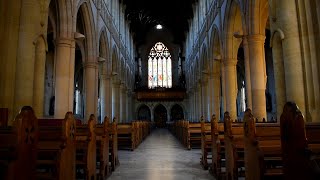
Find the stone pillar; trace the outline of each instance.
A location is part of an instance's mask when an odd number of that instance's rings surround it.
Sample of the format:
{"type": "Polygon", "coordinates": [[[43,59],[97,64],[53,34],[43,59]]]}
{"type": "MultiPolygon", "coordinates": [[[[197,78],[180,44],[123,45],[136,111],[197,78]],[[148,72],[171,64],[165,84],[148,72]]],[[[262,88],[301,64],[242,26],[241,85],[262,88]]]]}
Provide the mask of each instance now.
{"type": "Polygon", "coordinates": [[[131,109],[132,105],[132,102],[131,89],[127,89],[126,94],[127,98],[126,99],[126,107],[127,121],[125,122],[131,122],[133,119],[131,111],[132,107],[131,109]]]}
{"type": "Polygon", "coordinates": [[[261,35],[248,35],[247,38],[248,46],[249,50],[250,72],[251,85],[252,103],[252,112],[255,117],[261,122],[263,118],[267,119],[266,106],[265,90],[266,88],[266,76],[265,71],[266,71],[264,63],[265,62],[264,45],[265,40],[265,36],[261,35]]]}
{"type": "Polygon", "coordinates": [[[197,115],[197,90],[195,86],[193,96],[193,102],[192,103],[194,112],[193,115],[193,119],[192,120],[193,122],[196,121],[197,115]]]}
{"type": "Polygon", "coordinates": [[[154,122],[154,108],[152,108],[150,109],[151,115],[151,121],[154,122]]]}
{"type": "Polygon", "coordinates": [[[96,77],[97,67],[98,69],[97,63],[92,61],[91,61],[84,63],[85,85],[85,118],[84,116],[85,123],[89,118],[90,114],[95,114],[96,116],[97,110],[97,105],[96,101],[97,97],[97,90],[96,77]]]}
{"type": "MultiPolygon", "coordinates": [[[[219,74],[216,73],[211,75],[210,80],[212,82],[212,86],[214,87],[210,87],[210,88],[212,92],[212,104],[213,106],[211,115],[214,114],[215,114],[218,119],[220,118],[220,95],[221,97],[220,90],[220,78],[219,74]]],[[[211,119],[211,116],[210,117],[211,119]]]]}
{"type": "Polygon", "coordinates": [[[275,33],[273,38],[272,47],[274,73],[276,97],[276,102],[277,120],[279,121],[285,104],[286,102],[286,88],[284,67],[283,56],[282,45],[282,41],[278,33],[275,33]]]}
{"type": "Polygon", "coordinates": [[[111,99],[112,101],[111,94],[111,88],[110,81],[111,83],[111,78],[109,75],[103,74],[105,75],[101,75],[100,84],[101,103],[101,119],[104,120],[105,116],[108,116],[110,120],[111,116],[112,118],[111,99]]]}
{"type": "Polygon", "coordinates": [[[170,109],[168,110],[166,106],[167,112],[167,122],[171,121],[171,113],[170,109]]]}
{"type": "Polygon", "coordinates": [[[246,94],[246,108],[248,108],[252,109],[252,102],[251,85],[250,70],[249,53],[250,50],[249,49],[247,39],[248,38],[244,37],[243,40],[244,57],[245,57],[244,61],[245,65],[245,76],[246,94]]]}
{"type": "Polygon", "coordinates": [[[36,41],[35,52],[35,62],[34,77],[33,104],[33,108],[35,112],[36,117],[40,118],[44,116],[44,97],[45,73],[46,53],[46,48],[45,43],[43,38],[39,38],[37,42],[36,41]]]}
{"type": "Polygon", "coordinates": [[[209,118],[210,120],[213,113],[214,115],[214,106],[215,108],[214,99],[214,88],[215,88],[213,83],[212,72],[208,77],[208,84],[207,88],[208,100],[208,112],[209,118]]]}
{"type": "Polygon", "coordinates": [[[282,42],[283,54],[284,63],[285,71],[285,75],[286,91],[287,101],[294,101],[298,105],[300,110],[305,117],[306,111],[305,105],[306,107],[305,97],[303,73],[300,38],[298,20],[296,3],[292,3],[291,1],[287,0],[282,0],[277,3],[278,8],[277,15],[277,21],[284,33],[285,37],[282,42]]]}
{"type": "MultiPolygon", "coordinates": [[[[204,80],[202,82],[202,105],[201,110],[202,108],[202,114],[200,114],[204,116],[204,120],[211,120],[209,119],[208,118],[208,89],[207,91],[208,83],[208,78],[206,77],[204,77],[204,80]]],[[[208,75],[203,75],[206,76],[208,75]]]]}
{"type": "Polygon", "coordinates": [[[190,103],[190,96],[189,92],[187,93],[189,94],[184,100],[184,104],[186,105],[187,109],[183,109],[183,113],[184,117],[183,119],[186,120],[190,120],[190,115],[191,109],[189,108],[188,107],[190,103]]]}
{"type": "Polygon", "coordinates": [[[119,119],[120,115],[120,82],[116,80],[114,81],[113,79],[112,90],[112,118],[115,117],[119,119]]]}
{"type": "Polygon", "coordinates": [[[1,41],[0,48],[0,107],[4,107],[9,108],[9,120],[8,125],[12,125],[13,120],[19,110],[19,106],[15,107],[15,80],[16,69],[18,53],[19,41],[19,37],[21,14],[21,7],[24,2],[19,0],[12,0],[10,1],[0,1],[0,10],[1,14],[0,19],[0,37],[1,41]]]}
{"type": "Polygon", "coordinates": [[[126,95],[127,97],[126,92],[126,88],[124,83],[121,83],[120,86],[120,115],[119,122],[126,122],[126,95]]]}
{"type": "Polygon", "coordinates": [[[226,111],[228,111],[232,120],[234,121],[237,117],[236,105],[237,89],[237,72],[236,68],[237,60],[235,59],[224,59],[223,61],[224,65],[225,81],[225,92],[226,102],[225,100],[226,107],[226,111]]]}
{"type": "MultiPolygon", "coordinates": [[[[39,23],[39,27],[40,29],[40,24],[37,20],[37,16],[38,14],[35,7],[36,3],[35,1],[30,2],[21,1],[21,8],[19,9],[20,13],[19,19],[14,19],[8,18],[11,20],[5,21],[12,25],[16,23],[10,21],[16,20],[21,22],[17,25],[18,34],[13,34],[9,31],[5,36],[11,35],[11,37],[18,36],[17,38],[7,40],[17,40],[17,51],[13,52],[13,49],[9,49],[5,50],[9,53],[16,53],[17,57],[13,59],[5,59],[8,61],[15,61],[15,68],[11,67],[10,71],[15,72],[15,81],[12,79],[15,84],[13,87],[14,93],[14,105],[12,113],[14,117],[24,105],[33,105],[34,76],[35,56],[35,47],[33,43],[35,37],[38,33],[39,29],[37,29],[36,23],[39,23]]],[[[5,11],[1,11],[1,16],[9,10],[0,7],[0,9],[5,11]]],[[[2,24],[0,21],[4,28],[0,28],[1,32],[3,33],[5,32],[6,24],[2,24]]],[[[4,4],[5,5],[11,6],[9,2],[4,4]]],[[[14,32],[15,28],[8,27],[14,32]]],[[[4,52],[7,57],[12,57],[6,54],[7,52],[4,52]]],[[[6,16],[11,17],[10,12],[6,16]]],[[[2,44],[7,42],[2,42],[3,39],[0,40],[2,44]]],[[[5,63],[0,66],[6,65],[10,65],[5,63]]],[[[12,77],[6,77],[10,80],[12,77]]],[[[10,43],[11,46],[14,43],[10,43]]],[[[2,53],[0,56],[3,57],[2,53]]],[[[4,41],[6,38],[4,36],[4,41]]],[[[20,3],[18,3],[20,7],[20,3]]]]}
{"type": "Polygon", "coordinates": [[[202,103],[202,93],[201,82],[197,82],[197,98],[196,96],[197,100],[195,101],[197,101],[195,105],[197,110],[196,121],[200,121],[200,118],[202,114],[202,107],[201,109],[202,103]]]}
{"type": "Polygon", "coordinates": [[[188,106],[189,112],[189,116],[187,120],[191,121],[193,117],[193,93],[191,89],[189,91],[189,97],[188,106]]]}
{"type": "Polygon", "coordinates": [[[221,82],[222,89],[221,102],[220,102],[222,106],[221,119],[223,119],[223,116],[227,108],[226,105],[227,98],[226,95],[227,94],[226,91],[226,73],[224,65],[222,65],[221,68],[221,76],[222,84],[221,82]]]}
{"type": "Polygon", "coordinates": [[[55,118],[61,119],[65,117],[66,112],[70,111],[73,112],[74,90],[74,74],[75,52],[75,42],[73,39],[63,38],[58,38],[56,42],[56,64],[55,71],[56,69],[55,76],[55,110],[54,114],[55,118]]]}

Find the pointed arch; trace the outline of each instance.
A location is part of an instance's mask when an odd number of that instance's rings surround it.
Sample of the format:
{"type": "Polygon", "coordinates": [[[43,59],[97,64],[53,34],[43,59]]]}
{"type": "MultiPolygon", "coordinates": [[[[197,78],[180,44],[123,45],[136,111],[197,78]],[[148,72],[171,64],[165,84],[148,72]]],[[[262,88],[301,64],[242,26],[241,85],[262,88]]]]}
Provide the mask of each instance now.
{"type": "Polygon", "coordinates": [[[174,121],[179,120],[183,120],[185,116],[184,113],[186,111],[184,111],[182,106],[176,103],[176,105],[175,103],[172,107],[171,105],[170,111],[171,121],[173,120],[174,121]]]}
{"type": "Polygon", "coordinates": [[[207,71],[208,69],[207,70],[208,66],[208,59],[207,48],[205,45],[202,47],[201,58],[201,70],[203,71],[207,71]]]}
{"type": "Polygon", "coordinates": [[[72,37],[74,27],[72,23],[73,21],[72,16],[73,18],[73,5],[72,7],[73,2],[70,0],[50,0],[56,2],[57,7],[56,11],[57,9],[57,37],[72,37]]]}
{"type": "Polygon", "coordinates": [[[226,58],[231,58],[236,59],[237,57],[238,49],[242,41],[242,38],[235,38],[233,34],[237,34],[241,35],[246,34],[246,28],[244,19],[244,15],[239,4],[239,2],[231,0],[229,0],[227,3],[224,25],[224,32],[225,32],[224,36],[225,42],[223,50],[224,50],[224,55],[231,55],[231,57],[223,57],[226,58]]]}
{"type": "Polygon", "coordinates": [[[80,32],[80,33],[84,33],[85,38],[84,39],[84,45],[87,53],[85,54],[86,58],[85,59],[87,60],[96,61],[96,58],[93,58],[96,53],[97,55],[97,48],[93,48],[96,47],[95,25],[94,22],[93,13],[90,6],[90,3],[89,3],[85,1],[81,1],[78,5],[75,17],[76,19],[74,25],[74,29],[76,29],[77,31],[78,15],[82,16],[81,17],[83,22],[83,28],[84,32],[80,32]]]}
{"type": "Polygon", "coordinates": [[[151,121],[151,108],[146,104],[141,104],[137,107],[136,111],[138,121],[139,120],[147,120],[151,121]]]}
{"type": "Polygon", "coordinates": [[[267,23],[269,16],[269,4],[268,0],[252,0],[247,3],[245,8],[248,9],[247,17],[245,17],[248,23],[248,34],[265,34],[265,30],[267,25],[266,21],[267,23]]]}
{"type": "Polygon", "coordinates": [[[112,54],[111,56],[112,60],[111,65],[112,63],[112,69],[111,67],[112,71],[112,75],[115,75],[119,73],[119,63],[118,52],[116,47],[115,45],[112,49],[112,54]]]}

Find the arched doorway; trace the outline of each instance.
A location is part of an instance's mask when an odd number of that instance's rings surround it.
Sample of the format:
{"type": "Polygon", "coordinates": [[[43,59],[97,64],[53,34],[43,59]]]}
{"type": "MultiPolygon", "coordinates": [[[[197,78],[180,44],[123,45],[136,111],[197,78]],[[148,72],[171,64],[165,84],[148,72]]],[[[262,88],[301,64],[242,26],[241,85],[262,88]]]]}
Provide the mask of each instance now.
{"type": "Polygon", "coordinates": [[[173,107],[172,105],[171,112],[171,120],[174,121],[180,120],[184,119],[184,115],[183,110],[181,106],[177,104],[176,103],[173,107]]]}
{"type": "Polygon", "coordinates": [[[138,110],[138,120],[146,120],[151,121],[151,113],[149,107],[145,105],[142,105],[138,110]]]}
{"type": "Polygon", "coordinates": [[[161,104],[157,106],[154,111],[154,121],[157,128],[165,128],[166,126],[167,116],[167,112],[166,108],[162,105],[161,104]]]}

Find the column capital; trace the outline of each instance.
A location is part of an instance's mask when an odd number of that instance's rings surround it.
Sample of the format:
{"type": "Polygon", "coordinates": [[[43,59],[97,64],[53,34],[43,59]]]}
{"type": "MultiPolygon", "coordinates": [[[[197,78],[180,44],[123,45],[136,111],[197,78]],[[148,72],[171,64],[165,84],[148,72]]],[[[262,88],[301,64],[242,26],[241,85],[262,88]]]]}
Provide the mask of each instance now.
{"type": "Polygon", "coordinates": [[[237,59],[229,58],[225,58],[227,59],[223,59],[223,62],[224,66],[236,66],[237,64],[237,59]]]}
{"type": "Polygon", "coordinates": [[[110,80],[111,78],[112,77],[108,74],[102,74],[101,73],[100,78],[106,80],[110,80]]]}
{"type": "Polygon", "coordinates": [[[210,78],[208,79],[212,79],[220,77],[220,72],[216,72],[214,73],[210,73],[208,77],[210,78]]]}
{"type": "Polygon", "coordinates": [[[57,38],[56,38],[54,42],[55,42],[55,45],[60,46],[66,46],[70,47],[71,46],[75,46],[75,40],[73,38],[59,37],[57,38]]]}
{"type": "Polygon", "coordinates": [[[84,63],[84,67],[85,69],[88,68],[92,68],[97,69],[98,67],[98,63],[94,61],[87,61],[84,63]]]}
{"type": "Polygon", "coordinates": [[[245,43],[254,42],[258,42],[260,41],[265,42],[266,35],[265,37],[265,35],[257,34],[252,34],[254,35],[250,35],[244,36],[244,40],[246,40],[243,42],[248,41],[245,43]]]}
{"type": "Polygon", "coordinates": [[[120,80],[114,80],[113,79],[112,84],[115,88],[120,88],[121,83],[120,80]]]}

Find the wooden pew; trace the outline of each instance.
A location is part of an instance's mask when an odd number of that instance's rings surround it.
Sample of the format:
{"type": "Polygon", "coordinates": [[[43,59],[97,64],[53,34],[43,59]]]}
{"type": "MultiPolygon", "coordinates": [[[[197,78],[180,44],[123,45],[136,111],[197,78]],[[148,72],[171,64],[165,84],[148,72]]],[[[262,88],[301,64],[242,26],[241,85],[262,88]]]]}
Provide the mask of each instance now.
{"type": "Polygon", "coordinates": [[[190,150],[193,146],[193,148],[200,147],[201,149],[201,123],[190,123],[189,121],[183,120],[179,120],[172,123],[168,124],[168,127],[170,131],[186,148],[190,150]]]}
{"type": "Polygon", "coordinates": [[[208,159],[211,159],[211,147],[212,143],[211,134],[211,123],[206,123],[203,119],[203,115],[201,118],[201,157],[200,164],[202,165],[203,169],[207,170],[210,164],[208,163],[208,159]]]}
{"type": "Polygon", "coordinates": [[[96,121],[97,123],[95,116],[91,114],[87,124],[85,124],[77,126],[77,129],[75,134],[76,140],[76,174],[77,178],[86,179],[90,179],[95,180],[96,178],[96,130],[95,132],[96,125],[96,121]]]}
{"type": "Polygon", "coordinates": [[[31,180],[35,179],[35,173],[37,150],[37,146],[39,134],[38,133],[38,121],[34,114],[33,109],[29,106],[24,106],[20,111],[18,115],[14,119],[12,127],[1,127],[0,130],[0,179],[6,179],[4,180],[15,179],[22,179],[31,180]]]}
{"type": "Polygon", "coordinates": [[[311,180],[316,179],[320,179],[319,160],[319,154],[320,150],[319,145],[319,137],[320,132],[319,125],[315,125],[312,128],[312,124],[306,125],[302,114],[295,103],[291,102],[287,102],[284,107],[283,112],[280,119],[281,138],[281,142],[283,157],[283,162],[284,166],[283,170],[285,179],[306,179],[311,180]]]}
{"type": "Polygon", "coordinates": [[[193,123],[189,122],[187,124],[187,134],[188,140],[187,147],[189,150],[193,148],[201,148],[201,124],[200,122],[196,123],[192,122],[193,123]]]}
{"type": "Polygon", "coordinates": [[[118,153],[118,148],[117,125],[117,120],[114,116],[113,121],[109,127],[109,146],[110,154],[109,159],[111,163],[111,170],[114,171],[119,164],[118,153]]]}
{"type": "Polygon", "coordinates": [[[211,122],[211,133],[212,141],[211,145],[212,157],[212,161],[210,171],[217,179],[222,179],[222,178],[225,174],[226,173],[222,172],[222,167],[226,165],[225,164],[223,160],[225,160],[225,156],[224,137],[224,123],[220,122],[218,124],[218,121],[215,115],[212,115],[211,122]]]}
{"type": "Polygon", "coordinates": [[[117,128],[118,132],[118,149],[128,149],[132,151],[136,148],[136,144],[140,143],[138,141],[137,132],[138,134],[138,129],[136,126],[139,124],[136,122],[131,122],[133,123],[118,124],[117,128]]]}
{"type": "Polygon", "coordinates": [[[239,177],[244,176],[244,170],[243,172],[244,162],[244,152],[243,133],[244,135],[243,128],[243,124],[241,123],[233,123],[228,112],[224,112],[224,138],[225,152],[225,156],[226,178],[229,179],[236,179],[239,177]]]}
{"type": "Polygon", "coordinates": [[[111,172],[111,167],[109,164],[109,118],[106,116],[104,119],[103,124],[98,124],[95,130],[96,134],[97,154],[96,152],[97,158],[97,168],[99,172],[98,175],[97,179],[105,179],[110,176],[111,172]]]}
{"type": "Polygon", "coordinates": [[[0,127],[6,127],[8,125],[8,121],[9,113],[8,108],[0,108],[0,127]]]}
{"type": "Polygon", "coordinates": [[[319,122],[309,122],[305,123],[305,128],[307,141],[308,145],[307,149],[311,152],[313,157],[311,158],[317,158],[317,160],[320,160],[320,124],[319,122]]]}
{"type": "Polygon", "coordinates": [[[56,124],[51,124],[48,126],[43,126],[43,124],[39,123],[39,140],[38,145],[37,166],[37,170],[36,179],[74,179],[76,178],[75,174],[76,170],[75,159],[76,144],[75,139],[76,125],[74,117],[72,112],[67,112],[64,119],[56,122],[61,122],[56,124]]]}
{"type": "Polygon", "coordinates": [[[245,111],[244,118],[244,133],[245,155],[245,175],[246,179],[250,180],[263,179],[282,179],[283,175],[282,166],[283,166],[282,159],[281,147],[280,134],[280,127],[278,123],[256,123],[250,109],[245,111]]]}

